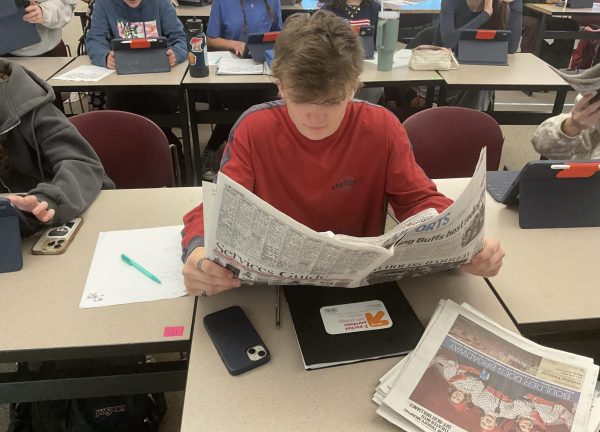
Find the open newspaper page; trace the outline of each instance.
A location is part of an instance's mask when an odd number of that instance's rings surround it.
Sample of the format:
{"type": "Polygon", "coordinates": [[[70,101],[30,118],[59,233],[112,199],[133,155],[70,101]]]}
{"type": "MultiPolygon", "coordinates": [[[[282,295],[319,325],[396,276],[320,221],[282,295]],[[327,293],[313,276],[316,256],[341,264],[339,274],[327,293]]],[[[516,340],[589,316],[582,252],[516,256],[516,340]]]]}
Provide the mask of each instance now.
{"type": "Polygon", "coordinates": [[[381,403],[378,413],[390,421],[409,430],[444,432],[468,431],[513,432],[535,431],[556,432],[585,432],[588,423],[598,371],[591,359],[540,346],[495,324],[484,317],[450,301],[441,304],[441,310],[427,335],[427,340],[414,350],[401,373],[401,379],[397,379],[381,403]],[[407,420],[412,426],[405,427],[407,420]]]}
{"type": "Polygon", "coordinates": [[[330,233],[319,233],[299,223],[276,209],[222,173],[218,177],[216,192],[208,215],[205,207],[205,242],[209,258],[232,270],[245,283],[259,283],[285,285],[296,284],[348,287],[361,286],[454,268],[468,261],[482,248],[485,187],[485,150],[483,150],[474,176],[456,202],[442,213],[428,209],[404,221],[389,233],[376,237],[360,238],[330,233]]]}
{"type": "Polygon", "coordinates": [[[347,243],[325,234],[309,229],[273,207],[220,172],[218,179],[217,190],[210,218],[211,224],[205,224],[205,242],[209,258],[230,269],[245,283],[318,285],[348,287],[355,286],[369,271],[389,258],[391,251],[376,245],[347,243]]]}
{"type": "Polygon", "coordinates": [[[484,236],[486,155],[485,149],[481,152],[475,173],[465,189],[454,203],[442,213],[413,227],[392,246],[393,255],[388,260],[378,267],[361,283],[362,285],[380,283],[407,277],[421,276],[457,267],[470,261],[472,257],[482,249],[484,236]]]}

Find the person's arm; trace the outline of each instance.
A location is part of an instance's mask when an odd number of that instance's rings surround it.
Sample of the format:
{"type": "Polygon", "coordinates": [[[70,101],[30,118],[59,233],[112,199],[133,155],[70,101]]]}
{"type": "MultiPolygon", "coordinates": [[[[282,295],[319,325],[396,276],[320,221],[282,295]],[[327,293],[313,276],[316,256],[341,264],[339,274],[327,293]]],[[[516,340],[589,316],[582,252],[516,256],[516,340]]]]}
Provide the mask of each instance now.
{"type": "MultiPolygon", "coordinates": [[[[212,295],[241,285],[239,279],[233,277],[232,272],[206,259],[206,251],[204,247],[204,211],[202,203],[183,217],[184,227],[182,233],[183,268],[184,282],[188,295],[212,295]]],[[[251,163],[250,136],[247,129],[247,122],[242,121],[237,127],[233,140],[227,144],[223,156],[221,170],[230,177],[250,191],[254,190],[254,175],[251,163]]]]}
{"type": "Polygon", "coordinates": [[[54,216],[49,222],[53,224],[63,224],[84,211],[96,197],[103,186],[110,188],[114,187],[113,182],[106,181],[105,173],[97,155],[76,129],[59,110],[50,103],[46,103],[35,112],[33,131],[36,137],[27,137],[36,141],[41,157],[41,162],[45,172],[54,172],[53,176],[45,179],[27,193],[38,198],[39,202],[48,202],[48,208],[56,210],[54,216]]]}
{"type": "Polygon", "coordinates": [[[86,50],[91,60],[92,64],[102,67],[107,67],[107,58],[112,49],[108,39],[112,34],[106,11],[104,6],[104,2],[95,1],[91,21],[91,26],[86,36],[85,42],[86,50]]]}
{"type": "Polygon", "coordinates": [[[76,0],[49,0],[38,4],[43,12],[42,26],[52,29],[61,29],[69,23],[73,15],[76,4],[76,0]]]}
{"type": "Polygon", "coordinates": [[[207,46],[212,50],[217,51],[221,50],[232,51],[238,56],[242,56],[245,48],[245,43],[240,41],[227,39],[223,38],[223,26],[222,21],[223,19],[220,1],[215,1],[211,7],[211,12],[206,33],[207,35],[207,46]]]}
{"type": "Polygon", "coordinates": [[[511,32],[509,43],[509,53],[514,53],[517,51],[521,37],[522,31],[523,0],[513,0],[509,5],[510,10],[509,17],[508,28],[511,32]]]}
{"type": "Polygon", "coordinates": [[[575,154],[590,153],[593,146],[600,143],[593,143],[590,138],[597,135],[590,133],[597,129],[600,122],[600,101],[590,103],[594,95],[590,94],[582,97],[578,96],[574,107],[571,113],[557,115],[546,120],[537,128],[532,140],[533,147],[538,153],[551,159],[572,159],[575,154]]]}
{"type": "Polygon", "coordinates": [[[273,4],[273,8],[275,16],[275,20],[273,22],[270,31],[281,31],[283,27],[283,22],[282,18],[281,5],[280,1],[274,1],[273,4]]]}
{"type": "MultiPolygon", "coordinates": [[[[452,204],[452,200],[437,191],[435,184],[429,179],[421,168],[416,162],[405,129],[401,126],[396,118],[390,113],[387,120],[389,153],[388,167],[386,183],[386,194],[397,218],[402,221],[409,217],[429,208],[434,208],[440,213],[452,204]]],[[[505,254],[498,241],[490,238],[485,240],[482,250],[473,257],[470,263],[461,266],[460,270],[479,276],[489,277],[497,274],[502,264],[502,260],[505,254]]]]}
{"type": "Polygon", "coordinates": [[[177,64],[183,62],[187,57],[186,36],[181,22],[177,17],[175,8],[170,0],[163,0],[160,4],[159,13],[160,11],[161,28],[164,36],[167,37],[168,45],[175,55],[176,62],[177,64]]]}
{"type": "Polygon", "coordinates": [[[488,5],[492,1],[486,0],[486,8],[470,21],[461,27],[455,27],[455,17],[457,10],[462,7],[467,8],[465,0],[443,0],[441,5],[440,18],[440,32],[442,45],[447,48],[454,49],[458,44],[459,38],[462,30],[471,29],[478,29],[486,22],[487,22],[491,15],[488,5]]]}

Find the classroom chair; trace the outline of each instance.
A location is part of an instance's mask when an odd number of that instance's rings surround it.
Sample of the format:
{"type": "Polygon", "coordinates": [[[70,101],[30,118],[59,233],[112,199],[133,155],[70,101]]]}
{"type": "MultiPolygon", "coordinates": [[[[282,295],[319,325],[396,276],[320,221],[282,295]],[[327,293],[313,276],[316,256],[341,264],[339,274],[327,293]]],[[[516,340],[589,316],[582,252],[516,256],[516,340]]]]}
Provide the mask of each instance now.
{"type": "Polygon", "coordinates": [[[442,178],[472,177],[475,168],[482,148],[487,146],[487,171],[498,171],[504,139],[502,132],[497,122],[488,114],[468,108],[447,106],[431,108],[419,112],[409,117],[403,123],[413,148],[415,159],[429,177],[437,179],[442,178]]]}
{"type": "Polygon", "coordinates": [[[152,121],[140,115],[128,112],[111,110],[90,111],[69,118],[81,134],[91,145],[99,156],[107,174],[115,183],[118,189],[167,187],[178,186],[179,168],[175,145],[169,143],[163,131],[152,121]],[[177,175],[175,179],[174,170],[177,175]]]}

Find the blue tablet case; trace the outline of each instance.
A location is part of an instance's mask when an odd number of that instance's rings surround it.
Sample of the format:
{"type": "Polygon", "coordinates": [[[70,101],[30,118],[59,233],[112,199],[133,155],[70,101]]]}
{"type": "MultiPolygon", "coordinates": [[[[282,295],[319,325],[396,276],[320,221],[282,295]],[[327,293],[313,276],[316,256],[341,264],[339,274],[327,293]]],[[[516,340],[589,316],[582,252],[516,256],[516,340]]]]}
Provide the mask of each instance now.
{"type": "Polygon", "coordinates": [[[255,62],[260,63],[266,62],[265,51],[274,49],[275,42],[280,32],[267,32],[265,33],[252,33],[248,35],[246,46],[248,52],[244,54],[244,58],[252,58],[255,62]]]}
{"type": "Polygon", "coordinates": [[[0,255],[0,273],[11,272],[20,270],[23,267],[21,241],[19,227],[19,222],[17,212],[8,199],[0,197],[0,251],[3,251],[0,255]]]}
{"type": "Polygon", "coordinates": [[[40,38],[34,25],[25,22],[22,18],[24,14],[23,7],[18,6],[14,0],[2,0],[0,3],[0,27],[2,30],[2,37],[0,37],[0,56],[4,55],[11,52],[40,42],[40,38]]]}
{"type": "Polygon", "coordinates": [[[460,64],[499,65],[508,65],[508,42],[511,34],[510,30],[463,30],[461,33],[458,46],[458,60],[460,64]]]}

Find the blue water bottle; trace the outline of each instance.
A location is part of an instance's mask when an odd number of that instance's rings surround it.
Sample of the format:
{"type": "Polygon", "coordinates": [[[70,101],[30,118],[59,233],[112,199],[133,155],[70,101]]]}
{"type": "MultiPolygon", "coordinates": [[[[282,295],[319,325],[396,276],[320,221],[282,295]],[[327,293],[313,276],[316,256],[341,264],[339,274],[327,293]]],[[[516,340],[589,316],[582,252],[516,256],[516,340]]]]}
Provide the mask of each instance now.
{"type": "Polygon", "coordinates": [[[191,76],[197,78],[205,77],[209,75],[208,59],[207,57],[206,36],[203,30],[203,25],[202,20],[194,18],[186,20],[186,27],[188,50],[189,71],[191,76]]]}

